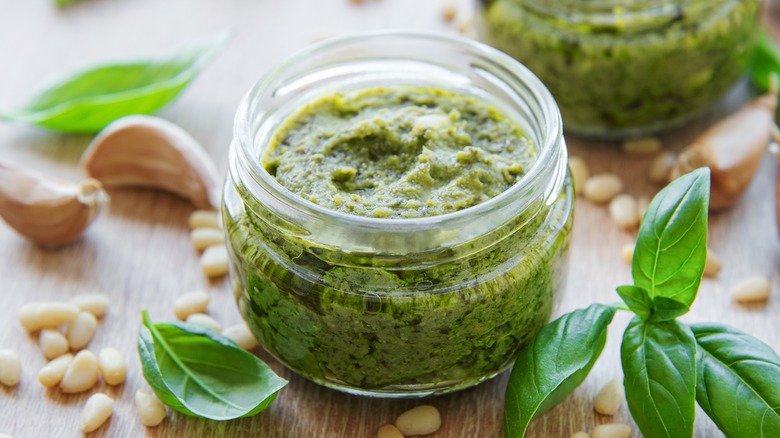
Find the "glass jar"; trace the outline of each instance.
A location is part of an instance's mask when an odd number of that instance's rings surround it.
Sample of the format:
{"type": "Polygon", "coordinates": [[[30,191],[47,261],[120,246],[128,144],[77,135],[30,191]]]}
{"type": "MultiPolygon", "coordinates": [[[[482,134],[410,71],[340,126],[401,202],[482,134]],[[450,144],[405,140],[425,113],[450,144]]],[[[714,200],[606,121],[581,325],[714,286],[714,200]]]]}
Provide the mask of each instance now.
{"type": "Polygon", "coordinates": [[[758,29],[759,0],[557,0],[481,0],[482,10],[479,30],[488,42],[524,63],[547,85],[558,102],[567,130],[596,137],[620,137],[645,134],[680,124],[710,108],[725,96],[746,72],[751,51],[758,29]]]}
{"type": "Polygon", "coordinates": [[[231,280],[241,313],[263,347],[291,370],[320,384],[354,394],[388,397],[426,396],[466,388],[498,374],[511,365],[518,350],[548,322],[563,281],[572,217],[572,188],[567,173],[567,156],[560,116],[553,99],[542,83],[517,61],[485,45],[464,39],[414,33],[382,33],[363,35],[322,43],[295,55],[262,78],[241,103],[236,116],[223,209],[231,259],[231,280]],[[474,207],[443,215],[411,219],[382,219],[345,214],[315,205],[284,188],[264,169],[260,158],[278,127],[300,107],[326,93],[393,85],[435,87],[479,98],[512,119],[534,143],[539,158],[516,184],[500,195],[474,207]]]}

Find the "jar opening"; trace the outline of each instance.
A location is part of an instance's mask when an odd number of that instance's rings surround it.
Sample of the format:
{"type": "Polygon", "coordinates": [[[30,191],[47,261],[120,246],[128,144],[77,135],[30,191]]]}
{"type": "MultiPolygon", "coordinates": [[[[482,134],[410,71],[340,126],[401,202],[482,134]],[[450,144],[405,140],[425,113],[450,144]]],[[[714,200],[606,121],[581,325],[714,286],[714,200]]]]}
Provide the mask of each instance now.
{"type": "MultiPolygon", "coordinates": [[[[534,75],[512,58],[483,44],[461,38],[422,33],[400,32],[381,32],[341,38],[321,43],[294,55],[279,67],[265,75],[243,100],[236,117],[235,136],[237,143],[231,153],[231,172],[235,181],[239,182],[267,208],[297,228],[307,231],[325,245],[337,242],[328,236],[346,228],[351,230],[349,241],[354,250],[373,250],[377,239],[387,241],[389,235],[402,233],[407,249],[416,232],[421,238],[418,250],[427,250],[454,243],[459,243],[484,235],[523,211],[553,201],[561,189],[566,170],[566,155],[560,116],[552,96],[534,75]],[[499,195],[475,206],[443,215],[409,219],[386,219],[352,215],[331,210],[307,201],[283,187],[266,171],[261,162],[264,147],[279,125],[300,105],[328,92],[369,87],[379,85],[434,86],[483,99],[517,123],[537,146],[537,159],[516,184],[499,195]]],[[[345,241],[341,237],[337,244],[342,247],[345,241]]]]}

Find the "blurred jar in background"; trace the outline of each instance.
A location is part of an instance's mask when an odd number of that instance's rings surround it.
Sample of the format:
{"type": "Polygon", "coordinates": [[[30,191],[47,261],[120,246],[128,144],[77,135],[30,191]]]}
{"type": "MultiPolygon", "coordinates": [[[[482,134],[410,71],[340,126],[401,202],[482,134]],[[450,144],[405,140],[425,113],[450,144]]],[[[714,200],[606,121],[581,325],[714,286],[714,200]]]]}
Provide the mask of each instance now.
{"type": "Polygon", "coordinates": [[[758,19],[761,0],[556,0],[480,0],[480,33],[483,39],[516,58],[530,68],[551,90],[561,110],[565,128],[581,135],[609,138],[616,138],[645,134],[681,124],[707,110],[724,97],[746,72],[751,49],[759,30],[758,19]]]}

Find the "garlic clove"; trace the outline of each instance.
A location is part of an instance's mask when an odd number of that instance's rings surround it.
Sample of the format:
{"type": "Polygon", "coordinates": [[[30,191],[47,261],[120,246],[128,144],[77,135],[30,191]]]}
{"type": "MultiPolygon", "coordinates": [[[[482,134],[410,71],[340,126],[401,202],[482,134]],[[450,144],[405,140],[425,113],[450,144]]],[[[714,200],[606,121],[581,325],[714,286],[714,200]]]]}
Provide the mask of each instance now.
{"type": "Polygon", "coordinates": [[[35,172],[0,163],[0,216],[20,234],[35,243],[44,246],[59,246],[75,240],[82,235],[108,201],[108,197],[98,180],[87,179],[78,184],[74,184],[53,180],[35,172]]]}
{"type": "Polygon", "coordinates": [[[701,167],[709,167],[711,171],[711,188],[710,209],[716,210],[729,207],[735,203],[747,188],[758,170],[774,128],[774,117],[778,95],[777,79],[773,79],[771,88],[769,92],[749,102],[735,113],[712,126],[694,140],[692,144],[681,152],[671,174],[671,180],[701,167]]]}
{"type": "Polygon", "coordinates": [[[217,208],[219,201],[219,186],[217,172],[212,160],[197,141],[179,126],[160,118],[148,116],[130,116],[119,119],[108,126],[96,136],[82,157],[82,163],[87,175],[100,181],[107,187],[127,187],[131,186],[155,188],[171,192],[188,199],[199,208],[217,208]]]}

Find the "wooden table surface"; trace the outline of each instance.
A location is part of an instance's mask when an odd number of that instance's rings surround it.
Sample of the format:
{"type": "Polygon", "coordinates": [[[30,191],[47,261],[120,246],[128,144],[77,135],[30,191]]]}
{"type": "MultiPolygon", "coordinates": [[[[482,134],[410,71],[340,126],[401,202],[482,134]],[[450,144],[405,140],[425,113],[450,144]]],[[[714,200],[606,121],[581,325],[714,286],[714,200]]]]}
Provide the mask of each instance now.
{"type": "MultiPolygon", "coordinates": [[[[259,349],[255,352],[291,382],[270,409],[252,418],[226,422],[200,420],[173,413],[159,428],[145,428],[138,422],[132,400],[136,389],[145,388],[135,347],[141,309],[148,308],[154,320],[173,320],[172,304],[178,294],[197,289],[208,290],[213,298],[208,311],[225,325],[241,321],[225,279],[210,282],[200,273],[197,256],[188,239],[187,218],[192,208],[187,202],[167,194],[145,190],[111,191],[111,209],[93,225],[82,241],[58,250],[43,250],[28,243],[0,223],[0,347],[17,350],[23,362],[23,381],[15,388],[0,387],[0,432],[17,437],[79,437],[78,421],[84,403],[90,394],[100,390],[117,399],[113,416],[94,436],[127,437],[227,436],[288,437],[371,437],[381,425],[422,401],[368,399],[334,392],[295,376],[259,349]],[[100,383],[94,390],[75,396],[41,388],[35,377],[45,362],[35,339],[20,328],[16,316],[19,306],[33,300],[64,300],[84,292],[102,292],[111,296],[111,306],[89,348],[116,347],[126,355],[129,370],[126,384],[115,388],[100,383]]],[[[221,171],[225,172],[234,112],[241,97],[265,70],[298,49],[324,36],[381,28],[409,28],[456,32],[439,17],[443,0],[367,0],[361,7],[344,0],[164,0],[83,0],[67,10],[57,10],[50,0],[0,0],[0,109],[22,104],[41,84],[64,73],[104,60],[158,55],[226,28],[235,30],[232,42],[175,103],[159,114],[181,125],[205,146],[221,171]]],[[[746,196],[733,209],[710,216],[710,245],[721,257],[725,267],[717,279],[705,279],[688,321],[716,321],[733,325],[780,349],[780,241],[775,227],[774,200],[775,157],[768,154],[746,196]],[[752,275],[770,276],[774,288],[768,305],[746,307],[733,303],[727,290],[738,281],[752,275]]],[[[605,208],[578,201],[572,242],[569,282],[558,314],[596,302],[616,301],[615,286],[629,282],[629,266],[621,259],[620,248],[635,237],[611,224],[605,208]]],[[[603,355],[584,384],[559,406],[532,424],[528,437],[562,437],[612,421],[631,422],[625,404],[614,419],[593,413],[592,397],[604,383],[620,375],[619,340],[628,315],[618,315],[603,355]]],[[[81,177],[76,163],[91,137],[57,134],[17,125],[0,124],[0,158],[75,181],[81,177]]],[[[467,391],[423,401],[440,408],[444,423],[435,438],[502,437],[503,396],[507,373],[467,391]]],[[[585,157],[594,172],[611,171],[622,176],[630,194],[651,196],[660,188],[646,181],[647,157],[623,154],[613,145],[569,140],[571,153],[585,157]]],[[[662,137],[668,148],[679,149],[706,125],[701,122],[662,137]]],[[[700,410],[696,430],[696,437],[722,436],[700,410]]]]}

